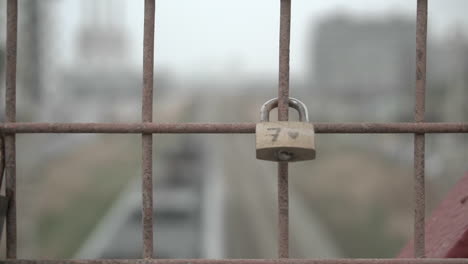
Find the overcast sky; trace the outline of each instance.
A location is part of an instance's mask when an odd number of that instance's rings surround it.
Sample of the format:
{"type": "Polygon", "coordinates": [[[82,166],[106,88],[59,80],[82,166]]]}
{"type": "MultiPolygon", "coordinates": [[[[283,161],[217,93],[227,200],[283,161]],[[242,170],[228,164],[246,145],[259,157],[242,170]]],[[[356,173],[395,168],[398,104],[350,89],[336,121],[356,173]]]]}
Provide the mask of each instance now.
{"type": "MultiPolygon", "coordinates": [[[[156,29],[156,65],[180,74],[213,73],[218,74],[233,71],[260,73],[273,73],[277,71],[278,56],[279,13],[280,0],[157,0],[156,29]]],[[[291,52],[291,72],[300,73],[305,71],[310,58],[305,56],[311,44],[310,39],[313,35],[314,27],[325,17],[337,12],[360,17],[374,17],[378,18],[396,15],[413,17],[416,12],[416,0],[293,0],[291,52]]],[[[468,17],[465,12],[468,8],[468,0],[429,0],[429,11],[430,38],[443,35],[450,28],[458,26],[467,33],[468,17]]],[[[127,33],[131,38],[131,63],[137,67],[141,66],[143,17],[143,1],[127,0],[106,0],[110,5],[114,5],[114,16],[118,22],[125,26],[127,33]],[[118,10],[117,6],[123,6],[123,10],[118,10]]],[[[59,7],[63,9],[59,30],[61,33],[60,46],[64,50],[72,45],[73,40],[72,35],[76,33],[77,25],[81,24],[80,15],[82,9],[79,4],[87,1],[77,0],[63,0],[59,7]]],[[[63,54],[64,61],[73,61],[71,54],[63,54]]],[[[86,0],[93,2],[97,0],[86,0]]]]}

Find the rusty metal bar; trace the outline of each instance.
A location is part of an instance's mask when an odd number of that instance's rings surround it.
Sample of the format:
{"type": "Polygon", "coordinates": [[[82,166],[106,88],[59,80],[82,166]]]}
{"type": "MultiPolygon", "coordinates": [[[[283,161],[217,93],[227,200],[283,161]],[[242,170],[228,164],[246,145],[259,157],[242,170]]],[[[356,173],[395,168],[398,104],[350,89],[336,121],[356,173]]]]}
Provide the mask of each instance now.
{"type": "MultiPolygon", "coordinates": [[[[415,243],[414,252],[415,257],[425,257],[425,174],[424,170],[425,164],[425,135],[422,133],[417,133],[414,137],[414,196],[415,204],[414,227],[414,239],[415,243]]],[[[424,122],[425,104],[426,69],[426,54],[427,32],[427,0],[418,0],[417,5],[417,21],[416,44],[416,87],[415,110],[415,122],[424,122]]]]}
{"type": "MultiPolygon", "coordinates": [[[[152,149],[153,139],[151,133],[142,133],[142,214],[143,236],[143,257],[148,259],[153,257],[153,194],[152,171],[152,149]]],[[[155,0],[145,0],[144,13],[144,36],[143,59],[143,82],[142,105],[142,121],[145,123],[152,123],[153,101],[153,82],[154,60],[154,41],[155,7],[155,0]]]]}
{"type": "Polygon", "coordinates": [[[0,195],[0,242],[2,237],[3,227],[4,223],[7,212],[8,204],[8,200],[5,195],[0,195]]]}
{"type": "Polygon", "coordinates": [[[279,162],[278,165],[278,252],[279,258],[289,258],[289,208],[288,169],[288,162],[279,162]]]}
{"type": "MultiPolygon", "coordinates": [[[[139,134],[143,133],[162,134],[186,134],[190,133],[213,134],[251,134],[255,133],[255,123],[149,123],[0,123],[0,133],[17,133],[24,134],[45,133],[60,134],[64,133],[123,134],[139,134]]],[[[319,134],[400,134],[429,133],[433,134],[450,133],[468,133],[468,123],[314,123],[315,132],[319,134]]]]}
{"type": "MultiPolygon", "coordinates": [[[[289,86],[290,64],[290,37],[291,15],[291,0],[281,0],[280,11],[280,25],[279,48],[279,76],[278,99],[278,121],[288,121],[289,105],[289,86]]],[[[278,258],[289,258],[289,201],[288,178],[288,162],[279,162],[278,165],[278,244],[278,258]]]]}
{"type": "Polygon", "coordinates": [[[108,259],[86,260],[7,260],[2,262],[5,264],[437,264],[441,263],[454,264],[468,264],[468,259],[432,259],[426,258],[428,259],[274,259],[224,259],[220,260],[204,259],[133,259],[129,260],[123,259],[108,259]]]}
{"type": "Polygon", "coordinates": [[[4,139],[3,135],[0,135],[0,189],[1,189],[3,182],[5,167],[5,152],[4,139]]]}
{"type": "MultiPolygon", "coordinates": [[[[17,54],[17,34],[18,12],[18,4],[17,0],[7,0],[7,44],[6,67],[6,83],[5,106],[6,122],[16,122],[16,76],[17,54]]],[[[6,254],[8,259],[15,259],[17,255],[17,245],[16,200],[16,138],[14,134],[7,134],[5,137],[5,144],[6,158],[5,162],[6,174],[6,189],[6,196],[8,201],[8,205],[6,221],[6,254]]]]}

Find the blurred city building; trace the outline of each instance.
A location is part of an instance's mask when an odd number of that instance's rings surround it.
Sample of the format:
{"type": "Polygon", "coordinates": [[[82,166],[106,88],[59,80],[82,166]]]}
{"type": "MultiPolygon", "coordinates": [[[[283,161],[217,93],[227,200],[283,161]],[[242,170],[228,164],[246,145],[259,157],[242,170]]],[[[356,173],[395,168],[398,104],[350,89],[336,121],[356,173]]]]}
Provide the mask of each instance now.
{"type": "Polygon", "coordinates": [[[77,49],[76,58],[80,66],[89,66],[101,68],[109,65],[113,68],[123,67],[128,63],[129,51],[129,42],[127,29],[125,22],[125,1],[119,0],[113,0],[112,2],[108,1],[82,1],[80,4],[81,9],[78,33],[77,38],[77,49]]]}
{"type": "Polygon", "coordinates": [[[121,22],[124,12],[123,0],[111,2],[105,1],[84,1],[80,2],[81,9],[74,49],[74,63],[68,68],[62,69],[62,74],[57,87],[66,87],[57,105],[63,110],[53,112],[61,115],[53,118],[59,120],[92,121],[113,121],[138,117],[139,92],[137,88],[140,83],[140,75],[128,66],[128,56],[129,52],[127,31],[125,24],[121,22]]]}
{"type": "MultiPolygon", "coordinates": [[[[322,120],[393,122],[411,122],[413,118],[415,75],[415,19],[397,16],[380,18],[358,17],[348,16],[339,14],[325,18],[316,29],[314,52],[311,68],[315,70],[315,82],[311,81],[315,86],[313,91],[319,106],[314,108],[312,112],[322,120]]],[[[465,33],[457,27],[444,33],[442,38],[436,38],[430,33],[428,40],[428,50],[426,106],[426,122],[451,122],[467,120],[468,108],[466,101],[468,94],[467,86],[468,60],[468,41],[465,33]]],[[[440,137],[426,143],[429,148],[444,149],[435,153],[427,153],[428,159],[439,162],[429,162],[428,171],[435,175],[458,165],[454,164],[458,151],[451,151],[465,141],[459,137],[440,137]]],[[[388,154],[404,161],[409,161],[412,145],[397,136],[389,137],[385,150],[388,154]]],[[[363,142],[355,141],[359,145],[364,146],[363,142]]]]}
{"type": "Polygon", "coordinates": [[[24,97],[28,98],[30,103],[34,103],[37,105],[41,98],[43,90],[42,81],[43,76],[42,69],[45,68],[41,65],[44,46],[44,42],[48,39],[41,36],[46,30],[44,27],[47,18],[46,7],[47,3],[45,4],[38,1],[27,1],[29,2],[22,1],[20,6],[21,10],[24,10],[24,23],[28,25],[27,30],[23,36],[19,43],[24,46],[22,56],[28,62],[20,64],[21,68],[19,72],[23,74],[23,89],[25,93],[24,97]]]}
{"type": "Polygon", "coordinates": [[[458,28],[454,28],[452,32],[447,32],[446,37],[433,43],[429,46],[428,67],[428,116],[431,121],[447,122],[466,121],[468,116],[468,104],[465,102],[468,97],[468,89],[466,89],[468,82],[468,37],[463,31],[458,28]]]}
{"type": "MultiPolygon", "coordinates": [[[[430,44],[428,52],[428,71],[426,109],[426,120],[430,122],[462,122],[468,120],[468,106],[467,102],[468,94],[468,36],[459,28],[455,27],[446,33],[446,37],[433,42],[430,44]]],[[[455,178],[446,171],[466,170],[466,162],[459,163],[459,158],[461,154],[458,150],[467,144],[467,137],[444,136],[439,136],[428,145],[432,143],[432,147],[439,151],[428,154],[429,160],[429,169],[434,169],[438,174],[446,176],[438,180],[441,182],[445,181],[448,184],[455,183],[455,178]]]]}
{"type": "MultiPolygon", "coordinates": [[[[333,118],[355,120],[374,118],[381,121],[400,121],[407,122],[413,120],[413,109],[415,66],[415,20],[403,17],[362,18],[340,15],[335,15],[325,19],[317,28],[315,38],[314,58],[312,65],[316,82],[314,90],[320,97],[327,97],[327,104],[340,110],[344,105],[347,111],[326,111],[327,117],[333,118]]],[[[468,67],[468,41],[463,32],[456,29],[452,32],[447,32],[442,40],[429,37],[428,52],[428,89],[427,96],[428,106],[426,112],[427,120],[435,121],[466,120],[467,106],[464,102],[468,92],[466,88],[468,67]]]]}
{"type": "Polygon", "coordinates": [[[379,120],[400,119],[408,118],[409,111],[402,112],[402,104],[384,103],[390,97],[397,97],[409,105],[407,95],[412,92],[415,62],[415,41],[414,37],[415,27],[414,21],[400,17],[381,19],[354,18],[346,16],[336,15],[326,19],[318,26],[315,37],[316,41],[313,65],[315,70],[316,90],[320,96],[324,96],[328,99],[327,104],[331,104],[339,109],[346,105],[346,111],[332,111],[328,112],[330,118],[366,118],[377,115],[379,120]],[[355,107],[348,109],[350,105],[355,107]]]}
{"type": "Polygon", "coordinates": [[[411,73],[413,71],[415,43],[414,37],[415,25],[413,21],[405,18],[394,18],[382,20],[372,20],[352,18],[341,16],[329,18],[320,24],[317,31],[316,40],[315,60],[317,84],[320,91],[337,94],[341,96],[350,96],[363,94],[376,95],[392,92],[392,89],[398,88],[412,80],[411,73]]]}
{"type": "MultiPolygon", "coordinates": [[[[130,35],[124,18],[126,13],[125,6],[126,1],[120,0],[118,1],[80,1],[80,9],[78,23],[70,29],[76,32],[70,52],[73,62],[57,67],[55,81],[50,84],[53,88],[49,90],[48,104],[44,105],[45,113],[45,119],[56,121],[94,122],[101,121],[109,122],[116,121],[137,121],[140,117],[141,81],[141,69],[135,69],[134,65],[130,63],[130,35]]],[[[160,69],[155,77],[157,79],[159,95],[162,95],[168,84],[165,71],[160,69]]]]}

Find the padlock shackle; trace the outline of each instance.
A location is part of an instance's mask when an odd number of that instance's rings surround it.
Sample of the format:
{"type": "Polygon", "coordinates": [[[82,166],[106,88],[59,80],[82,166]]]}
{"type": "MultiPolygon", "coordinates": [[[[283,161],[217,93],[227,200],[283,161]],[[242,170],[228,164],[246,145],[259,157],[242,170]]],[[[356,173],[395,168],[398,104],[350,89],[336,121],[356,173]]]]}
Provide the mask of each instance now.
{"type": "MultiPolygon", "coordinates": [[[[308,111],[308,110],[305,104],[299,100],[295,98],[289,97],[288,103],[289,107],[293,108],[297,110],[299,114],[299,120],[303,122],[309,122],[308,111]]],[[[271,110],[278,107],[278,98],[274,98],[269,100],[262,105],[260,113],[261,117],[261,122],[268,122],[269,120],[269,114],[271,110]]]]}

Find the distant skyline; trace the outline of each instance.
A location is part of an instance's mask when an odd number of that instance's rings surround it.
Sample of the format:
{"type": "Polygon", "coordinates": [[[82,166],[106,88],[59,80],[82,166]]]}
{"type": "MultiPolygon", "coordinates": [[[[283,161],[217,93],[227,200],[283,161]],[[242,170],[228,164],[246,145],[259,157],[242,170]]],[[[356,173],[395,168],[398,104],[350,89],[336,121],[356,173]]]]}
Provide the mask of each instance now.
{"type": "MultiPolygon", "coordinates": [[[[156,70],[160,67],[175,73],[187,76],[199,74],[225,74],[229,72],[271,74],[277,71],[278,55],[279,14],[280,0],[238,0],[234,1],[224,0],[173,0],[171,1],[157,1],[156,10],[156,48],[155,52],[156,70]]],[[[395,16],[401,16],[415,19],[416,7],[416,0],[330,0],[326,1],[292,0],[291,70],[293,74],[305,74],[311,59],[309,51],[312,47],[312,39],[315,27],[324,18],[337,13],[359,18],[373,17],[379,19],[395,16]]],[[[430,0],[429,5],[429,38],[448,34],[447,29],[458,27],[466,34],[468,33],[468,17],[465,12],[468,8],[468,0],[430,0]]],[[[143,1],[115,0],[98,0],[109,3],[117,13],[115,21],[125,28],[130,38],[131,58],[130,64],[140,69],[142,53],[143,1]],[[121,4],[127,12],[117,11],[121,4]]],[[[67,64],[72,63],[74,59],[68,51],[73,46],[74,36],[78,28],[81,8],[80,3],[93,0],[78,1],[74,0],[63,0],[58,4],[61,12],[54,13],[60,21],[56,29],[60,36],[55,44],[59,51],[63,53],[63,63],[67,64]]]]}

